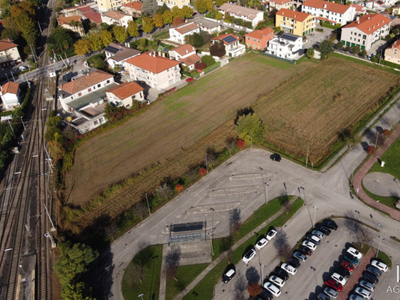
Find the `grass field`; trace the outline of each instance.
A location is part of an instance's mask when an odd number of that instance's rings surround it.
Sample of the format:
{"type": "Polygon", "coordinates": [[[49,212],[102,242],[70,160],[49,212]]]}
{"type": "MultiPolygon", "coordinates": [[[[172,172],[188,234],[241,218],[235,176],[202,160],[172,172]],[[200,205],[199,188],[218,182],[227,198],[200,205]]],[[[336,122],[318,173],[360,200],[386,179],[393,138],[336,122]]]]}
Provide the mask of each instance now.
{"type": "Polygon", "coordinates": [[[389,148],[380,158],[383,161],[385,161],[385,166],[382,168],[378,162],[373,165],[369,172],[381,172],[388,173],[400,180],[400,138],[396,139],[389,148]]]}

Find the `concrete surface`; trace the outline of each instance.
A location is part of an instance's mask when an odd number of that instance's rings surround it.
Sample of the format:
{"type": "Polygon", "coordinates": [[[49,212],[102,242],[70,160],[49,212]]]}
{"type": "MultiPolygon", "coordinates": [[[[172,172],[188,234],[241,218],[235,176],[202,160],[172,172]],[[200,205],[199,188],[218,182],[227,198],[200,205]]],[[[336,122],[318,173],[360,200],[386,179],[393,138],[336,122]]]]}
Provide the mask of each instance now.
{"type": "Polygon", "coordinates": [[[399,180],[388,173],[375,172],[373,173],[369,173],[364,177],[363,182],[364,187],[370,192],[376,195],[386,197],[394,196],[394,195],[398,196],[400,193],[400,187],[399,180]]]}

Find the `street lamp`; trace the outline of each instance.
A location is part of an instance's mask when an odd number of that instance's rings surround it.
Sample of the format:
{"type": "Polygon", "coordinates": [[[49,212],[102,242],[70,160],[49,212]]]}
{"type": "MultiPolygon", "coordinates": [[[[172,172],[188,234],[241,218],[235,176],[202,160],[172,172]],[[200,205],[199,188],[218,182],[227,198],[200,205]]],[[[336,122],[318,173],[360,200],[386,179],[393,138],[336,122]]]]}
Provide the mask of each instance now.
{"type": "Polygon", "coordinates": [[[144,298],[143,299],[144,295],[145,294],[139,294],[138,297],[139,297],[143,300],[144,298]]]}
{"type": "Polygon", "coordinates": [[[380,240],[377,253],[376,256],[377,257],[378,257],[381,245],[382,240],[384,240],[384,237],[380,236],[378,236],[380,240]]]}
{"type": "Polygon", "coordinates": [[[212,256],[214,256],[213,243],[213,229],[214,231],[213,222],[213,214],[215,210],[214,208],[210,208],[210,209],[212,212],[212,223],[211,238],[211,244],[212,248],[211,250],[212,256]]]}
{"type": "Polygon", "coordinates": [[[264,279],[263,270],[266,266],[264,264],[260,263],[261,271],[261,284],[262,284],[264,279]]]}
{"type": "Polygon", "coordinates": [[[319,209],[315,206],[313,206],[314,210],[313,226],[314,228],[315,225],[316,211],[317,210],[319,209]]]}
{"type": "Polygon", "coordinates": [[[314,226],[314,225],[311,215],[307,199],[305,193],[305,188],[303,187],[298,187],[298,190],[301,195],[301,197],[303,197],[306,203],[307,208],[310,219],[312,226],[313,228],[314,226]]]}

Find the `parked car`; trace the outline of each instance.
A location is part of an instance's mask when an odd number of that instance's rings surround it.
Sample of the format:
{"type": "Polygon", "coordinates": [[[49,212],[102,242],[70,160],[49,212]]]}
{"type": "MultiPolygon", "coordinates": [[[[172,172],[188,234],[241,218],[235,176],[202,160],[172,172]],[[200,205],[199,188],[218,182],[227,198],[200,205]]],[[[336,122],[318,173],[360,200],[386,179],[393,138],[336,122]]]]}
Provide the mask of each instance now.
{"type": "Polygon", "coordinates": [[[353,247],[349,247],[347,250],[347,252],[354,256],[355,257],[359,260],[362,256],[361,252],[360,252],[355,248],[353,247]]]}
{"type": "Polygon", "coordinates": [[[289,273],[289,274],[294,275],[297,273],[297,269],[294,267],[286,263],[283,263],[281,266],[281,268],[289,273]]]}
{"type": "Polygon", "coordinates": [[[351,273],[345,268],[341,266],[339,266],[336,270],[337,273],[341,275],[345,278],[348,279],[351,275],[351,273]]]}
{"type": "Polygon", "coordinates": [[[318,231],[321,231],[324,235],[328,235],[329,236],[331,232],[331,230],[325,226],[323,225],[321,224],[323,223],[318,223],[316,227],[318,231]]]}
{"type": "Polygon", "coordinates": [[[296,251],[293,253],[293,257],[297,258],[299,261],[304,262],[307,260],[307,256],[304,254],[298,251],[296,251]]]}
{"type": "Polygon", "coordinates": [[[223,275],[222,280],[223,283],[227,283],[235,276],[236,272],[234,266],[231,268],[227,269],[223,275]]]}
{"type": "Polygon", "coordinates": [[[275,228],[271,228],[267,233],[266,237],[268,240],[272,240],[276,235],[277,234],[277,230],[275,228]]]}
{"type": "Polygon", "coordinates": [[[364,279],[361,279],[359,283],[360,286],[367,289],[372,292],[374,291],[375,287],[376,286],[372,283],[364,279]]]}
{"type": "Polygon", "coordinates": [[[268,240],[264,237],[262,238],[256,243],[255,247],[259,250],[263,248],[268,242],[268,240]]]}
{"type": "Polygon", "coordinates": [[[245,254],[242,259],[244,263],[246,263],[247,264],[256,254],[255,248],[254,250],[253,248],[251,249],[245,253],[245,254]]]}
{"type": "Polygon", "coordinates": [[[355,265],[358,265],[359,261],[358,259],[349,253],[346,253],[345,257],[344,255],[344,259],[355,265]]]}
{"type": "Polygon", "coordinates": [[[302,253],[308,255],[306,256],[311,256],[312,254],[312,250],[305,246],[301,245],[298,249],[298,251],[300,251],[302,253]]]}
{"type": "Polygon", "coordinates": [[[186,82],[190,82],[194,80],[194,78],[190,78],[190,77],[186,79],[186,82]]]}
{"type": "Polygon", "coordinates": [[[337,230],[338,226],[337,226],[336,222],[332,221],[334,220],[329,219],[325,219],[323,222],[323,225],[331,229],[336,230],[337,230]]]}
{"type": "Polygon", "coordinates": [[[29,68],[25,66],[21,66],[17,68],[22,72],[28,69],[29,68]]]}
{"type": "Polygon", "coordinates": [[[302,245],[307,247],[314,251],[317,247],[317,245],[316,245],[312,242],[308,240],[304,240],[302,243],[302,245]]]}
{"type": "Polygon", "coordinates": [[[346,260],[344,260],[339,264],[343,267],[351,272],[353,272],[355,268],[354,269],[354,265],[350,262],[346,260]]]}
{"type": "Polygon", "coordinates": [[[281,294],[281,292],[279,288],[272,283],[268,281],[263,285],[265,289],[266,289],[270,292],[276,297],[279,297],[281,294]]]}
{"type": "Polygon", "coordinates": [[[269,277],[269,281],[280,287],[283,287],[285,283],[285,281],[281,278],[275,275],[272,275],[269,277]]]}
{"type": "Polygon", "coordinates": [[[314,235],[318,236],[321,240],[323,236],[324,238],[324,233],[320,231],[315,229],[315,230],[312,231],[311,234],[314,235]]]}
{"type": "Polygon", "coordinates": [[[306,238],[314,243],[314,244],[319,245],[321,243],[321,239],[314,235],[310,234],[306,236],[306,238]]]}
{"type": "Polygon", "coordinates": [[[384,272],[387,272],[388,268],[387,265],[382,262],[377,260],[373,260],[371,263],[371,265],[375,267],[384,272]]]}
{"type": "Polygon", "coordinates": [[[328,279],[328,280],[324,282],[325,284],[326,285],[333,288],[334,289],[339,292],[341,292],[343,288],[342,284],[341,284],[333,279],[331,278],[328,279]]]}
{"type": "Polygon", "coordinates": [[[325,294],[332,298],[336,299],[338,297],[339,293],[339,292],[330,287],[325,287],[323,291],[325,294]]]}
{"type": "Polygon", "coordinates": [[[291,258],[288,262],[288,264],[296,268],[300,267],[300,263],[299,259],[295,258],[296,257],[291,257],[291,258]]]}
{"type": "Polygon", "coordinates": [[[280,267],[276,267],[273,273],[274,274],[281,278],[285,280],[285,281],[289,279],[289,275],[287,271],[286,271],[280,267]]]}
{"type": "Polygon", "coordinates": [[[364,288],[360,287],[356,287],[354,291],[356,291],[354,292],[360,295],[365,299],[371,299],[371,297],[372,293],[368,290],[364,288]]]}
{"type": "Polygon", "coordinates": [[[257,296],[255,300],[272,300],[273,298],[272,294],[267,290],[266,289],[262,289],[261,293],[257,296]]]}
{"type": "Polygon", "coordinates": [[[270,159],[274,161],[280,162],[281,160],[281,156],[279,154],[275,153],[273,154],[271,154],[270,159]]]}
{"type": "Polygon", "coordinates": [[[358,294],[352,294],[349,296],[349,300],[364,300],[364,298],[358,294]]]}
{"type": "Polygon", "coordinates": [[[379,283],[379,279],[373,274],[369,272],[365,271],[363,273],[363,278],[372,283],[375,284],[379,283]]]}
{"type": "Polygon", "coordinates": [[[367,266],[366,270],[371,273],[375,275],[375,276],[379,278],[382,274],[382,272],[377,268],[371,265],[370,265],[368,266],[367,266]]]}
{"type": "Polygon", "coordinates": [[[331,299],[330,296],[327,295],[321,292],[321,293],[318,294],[317,297],[318,300],[329,300],[331,299]]]}
{"type": "Polygon", "coordinates": [[[338,282],[342,285],[344,286],[346,283],[346,279],[342,276],[339,274],[335,272],[331,275],[331,278],[338,282]]]}

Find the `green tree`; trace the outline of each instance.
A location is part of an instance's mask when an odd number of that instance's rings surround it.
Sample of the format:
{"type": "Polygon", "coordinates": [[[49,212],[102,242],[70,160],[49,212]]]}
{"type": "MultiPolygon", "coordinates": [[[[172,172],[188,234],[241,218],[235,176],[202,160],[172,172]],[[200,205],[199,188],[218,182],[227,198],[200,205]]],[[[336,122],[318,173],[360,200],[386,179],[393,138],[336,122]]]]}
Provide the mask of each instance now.
{"type": "Polygon", "coordinates": [[[174,6],[171,11],[172,11],[173,17],[176,18],[178,17],[184,19],[184,15],[182,11],[179,7],[175,6],[174,6]]]}
{"type": "Polygon", "coordinates": [[[153,17],[154,26],[158,28],[162,28],[164,25],[164,24],[163,20],[162,15],[158,14],[155,14],[153,17]]]}
{"type": "Polygon", "coordinates": [[[124,27],[120,26],[114,26],[113,28],[113,32],[116,39],[119,43],[122,43],[126,41],[128,37],[128,34],[124,27]]]}
{"type": "Polygon", "coordinates": [[[356,45],[356,46],[353,47],[352,52],[355,56],[356,55],[360,53],[360,47],[356,45]]]}
{"type": "Polygon", "coordinates": [[[89,53],[90,53],[89,42],[88,40],[84,40],[80,39],[73,45],[75,50],[74,50],[76,54],[80,56],[84,56],[89,53]]]}
{"type": "Polygon", "coordinates": [[[92,33],[89,37],[89,46],[92,51],[98,51],[102,49],[103,48],[103,44],[99,34],[96,33],[92,33]]]}
{"type": "Polygon", "coordinates": [[[201,58],[201,62],[205,63],[208,67],[214,64],[215,64],[215,59],[210,55],[205,55],[201,58]]]}
{"type": "Polygon", "coordinates": [[[157,13],[161,15],[166,11],[170,10],[166,4],[165,1],[162,6],[158,8],[160,9],[157,10],[157,13]]]}
{"type": "Polygon", "coordinates": [[[151,33],[154,29],[154,23],[152,18],[147,17],[143,17],[142,21],[143,23],[142,28],[143,32],[147,33],[151,33]]]}
{"type": "Polygon", "coordinates": [[[182,16],[186,19],[193,17],[193,13],[194,13],[193,9],[185,5],[186,6],[183,6],[181,10],[182,12],[182,16]]]}
{"type": "Polygon", "coordinates": [[[72,300],[95,300],[95,299],[91,297],[92,291],[91,287],[89,287],[83,282],[79,282],[75,284],[71,283],[70,283],[63,285],[62,288],[61,295],[63,299],[72,300]]]}
{"type": "Polygon", "coordinates": [[[131,37],[135,37],[139,36],[139,32],[137,23],[133,21],[132,21],[128,22],[128,24],[127,31],[129,36],[131,37]]]}
{"type": "Polygon", "coordinates": [[[211,12],[214,8],[214,5],[213,0],[205,0],[205,3],[207,11],[211,12]]]}
{"type": "Polygon", "coordinates": [[[35,11],[31,3],[30,5],[27,1],[23,1],[19,4],[14,4],[11,8],[11,16],[15,21],[15,22],[18,27],[20,32],[21,32],[22,36],[28,44],[35,46],[36,44],[36,39],[37,33],[35,15],[35,11]]]}
{"type": "Polygon", "coordinates": [[[143,279],[143,275],[144,267],[149,265],[154,254],[154,249],[151,247],[149,247],[145,249],[136,254],[134,258],[133,259],[133,263],[139,267],[140,269],[140,281],[144,280],[143,279]]]}
{"type": "Polygon", "coordinates": [[[225,3],[229,2],[227,1],[229,0],[216,0],[216,6],[220,7],[221,6],[225,3]]]}
{"type": "Polygon", "coordinates": [[[346,46],[345,49],[346,52],[350,52],[351,50],[352,49],[348,46],[346,46]]]}
{"type": "Polygon", "coordinates": [[[212,56],[216,56],[222,58],[226,53],[226,51],[224,43],[221,41],[217,41],[210,46],[210,53],[212,56]]]}
{"type": "Polygon", "coordinates": [[[55,139],[55,135],[57,134],[61,134],[61,124],[62,118],[59,116],[52,116],[54,117],[50,117],[46,123],[46,127],[47,127],[44,138],[45,138],[46,141],[54,141],[55,139]]]}
{"type": "Polygon", "coordinates": [[[239,117],[236,125],[236,129],[239,139],[244,140],[247,144],[251,144],[251,139],[253,144],[258,144],[264,142],[264,137],[266,130],[264,125],[257,115],[253,113],[254,114],[243,115],[239,117]]]}
{"type": "Polygon", "coordinates": [[[207,7],[206,0],[197,0],[195,6],[196,10],[200,13],[205,13],[207,11],[207,7]]]}
{"type": "MultiPolygon", "coordinates": [[[[101,30],[99,36],[100,34],[100,38],[104,46],[108,46],[112,41],[113,43],[113,38],[112,33],[107,30],[101,30]]],[[[129,25],[128,26],[129,28],[129,25]]]]}
{"type": "Polygon", "coordinates": [[[57,27],[52,30],[52,31],[51,35],[47,38],[47,44],[48,50],[51,54],[53,50],[58,53],[63,51],[68,48],[73,45],[73,40],[71,36],[69,31],[61,27],[57,27]]]}
{"type": "Polygon", "coordinates": [[[314,57],[314,49],[311,47],[307,49],[307,51],[306,56],[310,59],[314,57]]]}
{"type": "Polygon", "coordinates": [[[151,17],[156,13],[158,9],[157,0],[143,0],[142,13],[144,16],[151,17]]]}
{"type": "Polygon", "coordinates": [[[172,24],[173,20],[173,15],[171,11],[169,10],[165,11],[162,15],[164,24],[168,25],[171,24],[172,24]]]}
{"type": "Polygon", "coordinates": [[[339,50],[341,50],[343,47],[343,43],[340,41],[336,44],[336,48],[339,50]]]}
{"type": "Polygon", "coordinates": [[[364,59],[367,55],[367,52],[364,48],[361,52],[361,55],[364,59]]]}
{"type": "Polygon", "coordinates": [[[322,40],[321,45],[320,43],[318,51],[319,50],[321,54],[321,59],[327,59],[330,53],[331,54],[333,51],[334,42],[327,39],[323,41],[322,40]]]}

